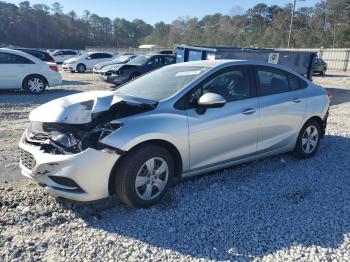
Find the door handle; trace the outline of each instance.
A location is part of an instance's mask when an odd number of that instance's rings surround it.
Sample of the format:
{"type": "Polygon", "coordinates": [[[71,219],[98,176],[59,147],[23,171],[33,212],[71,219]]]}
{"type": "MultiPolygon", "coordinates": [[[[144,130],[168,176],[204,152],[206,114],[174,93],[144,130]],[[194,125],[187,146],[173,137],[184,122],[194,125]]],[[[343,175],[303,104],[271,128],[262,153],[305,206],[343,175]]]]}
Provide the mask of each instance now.
{"type": "Polygon", "coordinates": [[[244,110],[243,109],[242,114],[248,115],[252,114],[256,112],[256,108],[248,108],[244,110]]]}
{"type": "Polygon", "coordinates": [[[292,101],[296,103],[300,103],[303,99],[299,97],[298,98],[294,98],[292,101]]]}

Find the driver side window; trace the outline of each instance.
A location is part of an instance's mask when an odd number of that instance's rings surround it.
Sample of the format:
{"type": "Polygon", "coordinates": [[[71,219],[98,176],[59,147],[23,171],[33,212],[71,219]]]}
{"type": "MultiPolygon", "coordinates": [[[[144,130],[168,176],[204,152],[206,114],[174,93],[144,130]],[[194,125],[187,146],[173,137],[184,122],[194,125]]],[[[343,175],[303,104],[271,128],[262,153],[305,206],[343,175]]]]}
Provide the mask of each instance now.
{"type": "Polygon", "coordinates": [[[201,84],[190,96],[190,105],[196,105],[200,97],[204,94],[209,92],[218,94],[225,98],[226,101],[229,102],[250,98],[252,96],[250,84],[247,69],[242,67],[243,68],[238,68],[226,69],[220,73],[217,74],[208,81],[201,84]]]}

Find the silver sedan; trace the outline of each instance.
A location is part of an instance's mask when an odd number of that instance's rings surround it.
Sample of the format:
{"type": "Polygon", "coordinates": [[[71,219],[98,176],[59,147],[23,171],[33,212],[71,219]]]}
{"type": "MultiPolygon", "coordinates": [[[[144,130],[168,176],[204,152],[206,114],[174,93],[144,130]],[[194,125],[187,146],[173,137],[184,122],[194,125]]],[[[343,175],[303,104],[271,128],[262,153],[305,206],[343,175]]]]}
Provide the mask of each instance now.
{"type": "Polygon", "coordinates": [[[43,105],[31,112],[30,117],[31,122],[20,141],[22,173],[43,184],[48,192],[55,196],[82,201],[90,201],[106,197],[114,193],[127,205],[135,207],[147,207],[160,201],[172,183],[186,177],[192,176],[257,159],[292,151],[297,158],[307,158],[314,155],[325,132],[330,101],[326,90],[287,68],[262,62],[224,60],[191,62],[171,65],[152,72],[126,84],[115,91],[99,91],[76,94],[55,100],[43,105]]]}

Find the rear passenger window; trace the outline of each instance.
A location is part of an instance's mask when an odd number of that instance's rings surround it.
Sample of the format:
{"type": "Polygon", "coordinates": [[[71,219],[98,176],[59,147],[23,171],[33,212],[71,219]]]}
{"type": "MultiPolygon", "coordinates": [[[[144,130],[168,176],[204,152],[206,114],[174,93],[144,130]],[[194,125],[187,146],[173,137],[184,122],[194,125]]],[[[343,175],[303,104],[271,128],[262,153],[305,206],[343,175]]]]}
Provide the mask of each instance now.
{"type": "Polygon", "coordinates": [[[288,74],[289,81],[291,90],[297,90],[301,89],[306,88],[307,84],[305,81],[298,77],[292,74],[288,74]]]}
{"type": "Polygon", "coordinates": [[[276,94],[286,92],[290,91],[289,90],[289,83],[288,78],[286,73],[280,70],[272,68],[264,67],[257,67],[258,88],[258,94],[261,96],[276,94]]]}
{"type": "Polygon", "coordinates": [[[32,61],[26,58],[15,54],[5,53],[0,52],[0,64],[34,64],[32,61]]]}
{"type": "Polygon", "coordinates": [[[165,56],[162,58],[164,59],[164,63],[165,65],[174,64],[175,62],[175,57],[171,57],[165,56]]]}

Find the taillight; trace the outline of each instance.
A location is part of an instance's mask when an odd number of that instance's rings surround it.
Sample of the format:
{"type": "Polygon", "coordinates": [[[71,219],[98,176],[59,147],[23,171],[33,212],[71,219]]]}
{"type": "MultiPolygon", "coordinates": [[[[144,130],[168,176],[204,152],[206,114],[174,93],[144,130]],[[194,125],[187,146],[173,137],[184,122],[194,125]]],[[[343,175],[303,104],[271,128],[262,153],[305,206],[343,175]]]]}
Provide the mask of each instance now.
{"type": "Polygon", "coordinates": [[[52,70],[56,72],[60,71],[59,70],[57,66],[49,66],[51,70],[52,70]]]}
{"type": "Polygon", "coordinates": [[[328,90],[327,95],[328,97],[331,104],[333,98],[333,94],[329,91],[328,90]]]}

